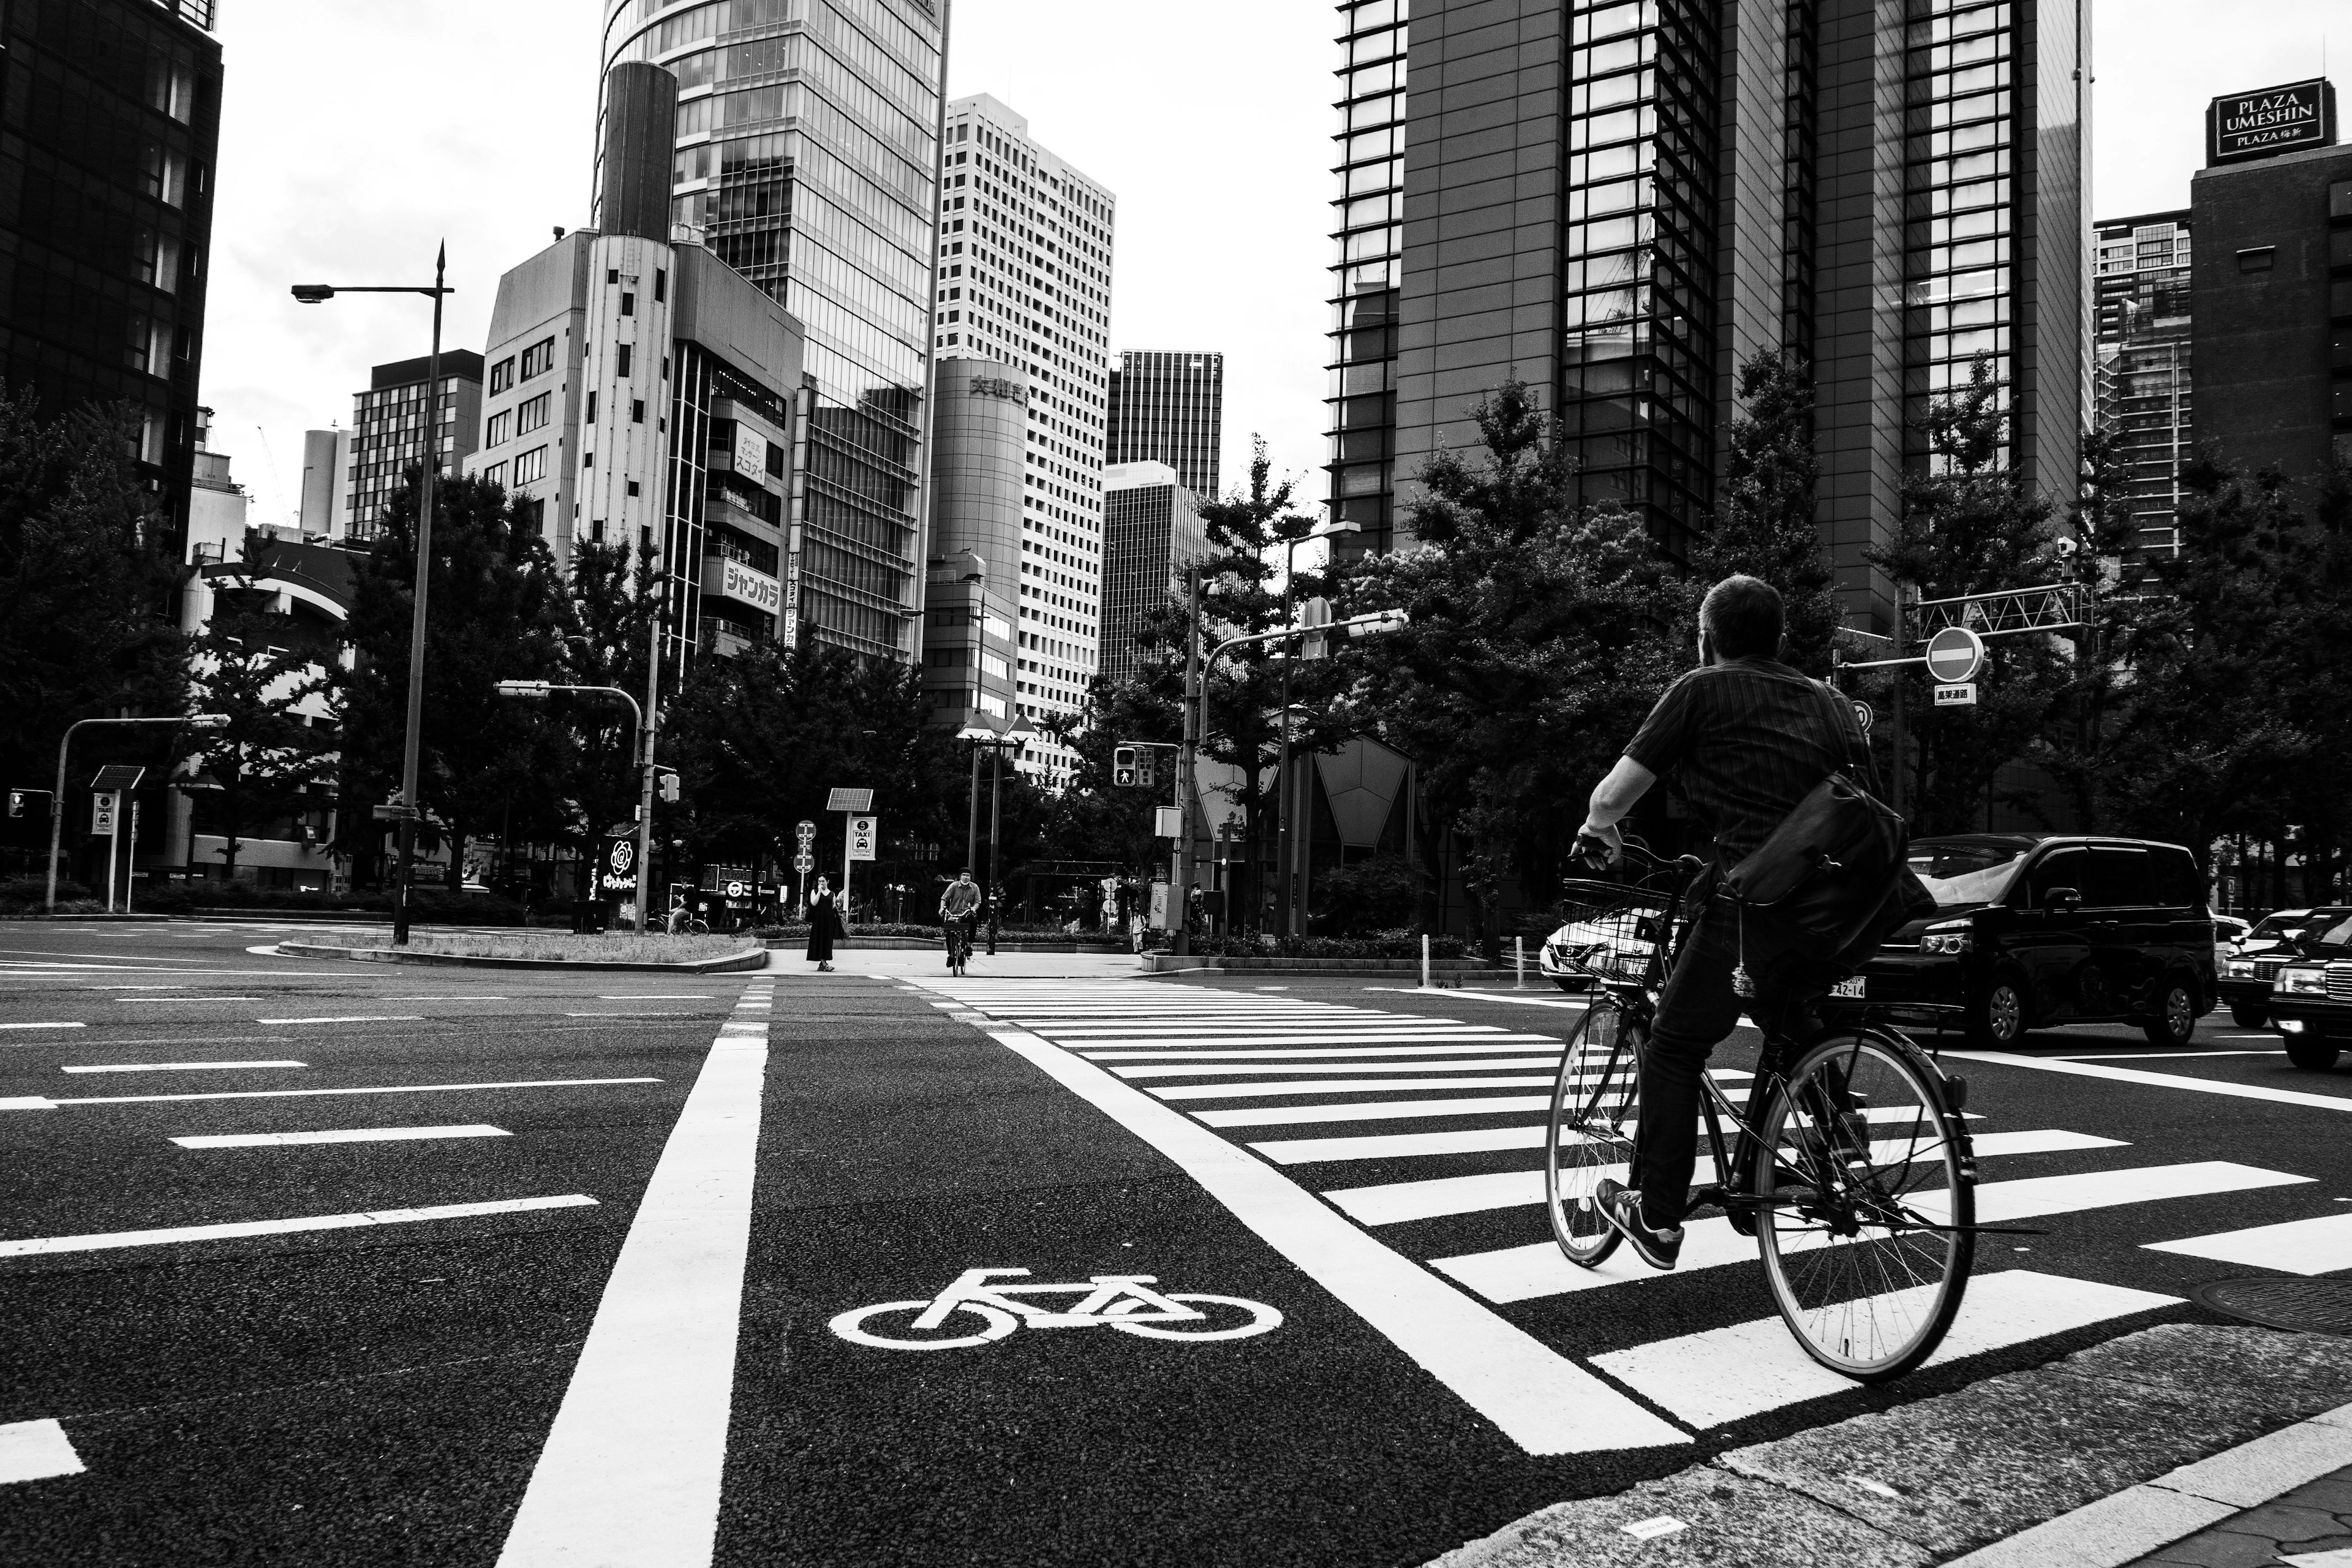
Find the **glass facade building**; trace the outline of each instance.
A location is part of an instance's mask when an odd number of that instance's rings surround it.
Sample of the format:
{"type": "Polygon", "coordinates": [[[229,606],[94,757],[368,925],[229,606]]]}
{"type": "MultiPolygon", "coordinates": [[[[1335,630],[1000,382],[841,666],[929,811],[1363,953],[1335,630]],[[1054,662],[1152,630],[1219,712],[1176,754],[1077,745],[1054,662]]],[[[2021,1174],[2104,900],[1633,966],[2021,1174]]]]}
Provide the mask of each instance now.
{"type": "Polygon", "coordinates": [[[1124,351],[1110,380],[1106,459],[1111,465],[1145,461],[1162,462],[1174,469],[1180,482],[1198,498],[1219,498],[1223,362],[1222,353],[1124,351]]]}
{"type": "Polygon", "coordinates": [[[902,661],[916,658],[923,549],[919,496],[930,314],[942,42],[940,15],[929,0],[605,0],[604,66],[645,59],[674,71],[679,85],[674,192],[676,223],[783,305],[806,329],[805,372],[814,391],[806,426],[807,463],[792,533],[800,623],[816,641],[902,661]]]}
{"type": "Polygon", "coordinates": [[[1410,0],[1360,0],[1339,6],[1339,48],[1331,343],[1327,424],[1331,440],[1329,516],[1359,524],[1362,531],[1339,542],[1349,552],[1384,551],[1393,544],[1396,332],[1403,243],[1402,209],[1410,0]]]}
{"type": "Polygon", "coordinates": [[[2136,521],[2143,551],[2176,550],[2179,463],[2193,441],[2190,214],[2185,210],[2099,223],[2095,231],[2095,316],[2097,428],[2114,437],[2125,472],[2125,500],[2136,521]]]}
{"type": "MultiPolygon", "coordinates": [[[[342,480],[349,540],[362,546],[380,536],[383,510],[410,466],[423,462],[426,453],[426,355],[373,367],[370,389],[354,394],[350,457],[342,480]]],[[[435,449],[440,475],[455,477],[479,443],[486,361],[478,352],[444,348],[441,365],[440,426],[435,449]]]]}

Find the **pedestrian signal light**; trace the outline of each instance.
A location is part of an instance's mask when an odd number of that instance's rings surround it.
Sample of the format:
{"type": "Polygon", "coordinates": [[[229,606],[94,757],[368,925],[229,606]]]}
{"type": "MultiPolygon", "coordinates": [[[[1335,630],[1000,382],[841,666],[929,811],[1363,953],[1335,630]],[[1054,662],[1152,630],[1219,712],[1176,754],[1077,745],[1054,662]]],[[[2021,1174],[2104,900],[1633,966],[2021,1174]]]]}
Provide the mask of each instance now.
{"type": "Polygon", "coordinates": [[[1115,787],[1130,787],[1138,784],[1138,749],[1131,746],[1119,746],[1113,749],[1113,783],[1115,787]]]}
{"type": "Polygon", "coordinates": [[[1157,751],[1153,747],[1138,748],[1137,759],[1136,782],[1140,788],[1156,788],[1156,765],[1157,751]]]}
{"type": "Polygon", "coordinates": [[[674,771],[657,769],[656,779],[660,799],[666,803],[676,804],[680,798],[679,774],[674,771]]]}
{"type": "Polygon", "coordinates": [[[21,818],[24,814],[24,797],[22,792],[11,790],[8,795],[8,816],[12,818],[21,818]]]}

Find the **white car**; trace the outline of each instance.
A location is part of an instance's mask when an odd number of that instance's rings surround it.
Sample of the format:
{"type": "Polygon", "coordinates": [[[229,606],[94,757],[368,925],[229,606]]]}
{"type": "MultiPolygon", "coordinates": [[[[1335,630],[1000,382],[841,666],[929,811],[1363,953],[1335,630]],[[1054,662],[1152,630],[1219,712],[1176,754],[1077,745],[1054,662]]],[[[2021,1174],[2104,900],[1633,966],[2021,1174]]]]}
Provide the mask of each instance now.
{"type": "Polygon", "coordinates": [[[1540,972],[1566,992],[1583,992],[1591,986],[1595,971],[1629,981],[1640,979],[1654,950],[1654,942],[1643,929],[1648,921],[1658,918],[1654,913],[1628,910],[1561,925],[1546,939],[1538,953],[1540,972]]]}

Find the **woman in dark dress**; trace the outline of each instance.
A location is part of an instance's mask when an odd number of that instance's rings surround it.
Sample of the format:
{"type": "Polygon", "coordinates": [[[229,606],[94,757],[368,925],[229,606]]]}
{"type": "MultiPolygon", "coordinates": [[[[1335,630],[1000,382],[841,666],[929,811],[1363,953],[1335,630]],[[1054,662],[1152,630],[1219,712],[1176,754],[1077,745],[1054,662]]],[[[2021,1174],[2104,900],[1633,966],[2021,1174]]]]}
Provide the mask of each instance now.
{"type": "Polygon", "coordinates": [[[846,934],[840,928],[840,920],[826,878],[818,877],[809,908],[810,934],[806,953],[807,959],[817,963],[819,971],[831,972],[834,943],[837,935],[846,934]]]}

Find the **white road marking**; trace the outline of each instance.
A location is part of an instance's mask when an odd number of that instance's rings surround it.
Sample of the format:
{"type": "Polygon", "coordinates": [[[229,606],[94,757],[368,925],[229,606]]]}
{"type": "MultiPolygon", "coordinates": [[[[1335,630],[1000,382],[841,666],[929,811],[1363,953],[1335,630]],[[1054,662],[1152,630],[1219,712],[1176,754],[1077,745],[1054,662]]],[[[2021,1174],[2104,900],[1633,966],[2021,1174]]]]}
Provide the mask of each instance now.
{"type": "Polygon", "coordinates": [[[716,994],[707,993],[689,994],[640,994],[599,995],[598,1000],[614,1001],[666,1000],[696,1000],[713,999],[716,994]]]}
{"type": "Polygon", "coordinates": [[[1557,1069],[1555,1057],[1449,1060],[1237,1063],[1128,1066],[1115,1059],[1101,1064],[1124,1079],[1183,1077],[1202,1078],[1259,1074],[1313,1074],[1457,1072],[1527,1069],[1557,1069]]]}
{"type": "Polygon", "coordinates": [[[676,1010],[659,1012],[646,1011],[608,1011],[594,1012],[566,1012],[563,1016],[572,1018],[670,1018],[691,1022],[700,1021],[695,1015],[676,1010]]]}
{"type": "Polygon", "coordinates": [[[59,1070],[68,1074],[115,1073],[161,1071],[236,1070],[248,1069],[300,1068],[308,1066],[304,1062],[289,1059],[88,1065],[66,1066],[59,1070]]]}
{"type": "Polygon", "coordinates": [[[1546,1129],[1543,1124],[1435,1132],[1265,1141],[1249,1144],[1253,1150],[1280,1164],[1431,1156],[1542,1148],[1546,1129]]]}
{"type": "Polygon", "coordinates": [[[2284,1055],[2284,1050],[2254,1050],[2235,1049],[2196,1052],[2111,1053],[2093,1056],[2073,1055],[2053,1058],[2048,1059],[2080,1061],[2103,1061],[2145,1059],[2187,1059],[2209,1058],[2284,1055]]]}
{"type": "Polygon", "coordinates": [[[54,1418],[0,1424],[0,1484],[10,1484],[80,1474],[86,1468],[59,1424],[54,1418]]]}
{"type": "Polygon", "coordinates": [[[1392,1101],[1207,1110],[1194,1113],[1206,1126],[1223,1127],[1501,1114],[1549,1110],[1551,1097],[1548,1095],[1514,1095],[1454,1100],[1392,1101]]]}
{"type": "Polygon", "coordinates": [[[1947,1050],[1943,1057],[2125,1082],[2340,1111],[2352,1111],[2352,1096],[2335,1096],[2189,1077],[2055,1058],[2040,1058],[1997,1052],[1947,1050]]]}
{"type": "MultiPolygon", "coordinates": [[[[1794,1342],[1781,1318],[1775,1316],[1595,1356],[1593,1363],[1685,1421],[1706,1429],[1801,1402],[1853,1390],[1853,1383],[1813,1363],[1794,1342]]],[[[1969,1286],[1963,1309],[1927,1365],[1941,1364],[2121,1317],[2179,1305],[2175,1297],[2024,1270],[1975,1276],[1969,1286]]],[[[1916,1291],[1891,1293],[1916,1300],[1916,1291]]]]}
{"type": "Polygon", "coordinates": [[[120,1104],[415,1092],[451,1092],[477,1090],[653,1083],[663,1081],[656,1077],[551,1080],[519,1080],[467,1083],[318,1089],[259,1091],[231,1091],[103,1097],[63,1098],[22,1097],[0,1100],[0,1109],[14,1110],[54,1109],[65,1105],[120,1104]]]}
{"type": "Polygon", "coordinates": [[[387,995],[379,1000],[389,1002],[441,1001],[481,1001],[511,999],[505,994],[424,994],[387,995]]]}
{"type": "Polygon", "coordinates": [[[1560,1042],[1541,1037],[1506,1037],[1467,1044],[1433,1044],[1402,1046],[1325,1047],[1307,1048],[1188,1049],[1166,1050],[1102,1049],[1085,1043],[1068,1043],[1068,1047],[1088,1059],[1104,1062],[1148,1061],[1309,1060],[1334,1058],[1419,1057],[1438,1058],[1465,1054],[1488,1054],[1498,1048],[1527,1049],[1538,1046],[1552,1047],[1545,1059],[1557,1062],[1560,1042]]]}
{"type": "Polygon", "coordinates": [[[512,1136],[505,1130],[487,1124],[457,1125],[238,1134],[186,1135],[173,1137],[169,1142],[187,1149],[222,1149],[512,1136]]]}
{"type": "Polygon", "coordinates": [[[0,1241],[0,1258],[48,1255],[396,1224],[593,1205],[598,1201],[583,1194],[554,1196],[243,1222],[235,1222],[111,1233],[0,1241]]]}
{"type": "Polygon", "coordinates": [[[1691,1438],[1498,1316],[1370,1237],[1258,1159],[1081,1059],[1020,1028],[990,1028],[994,1037],[1172,1160],[1237,1217],[1528,1453],[1546,1455],[1686,1444],[1691,1438]]]}
{"type": "Polygon", "coordinates": [[[266,1025],[309,1025],[361,1022],[404,1021],[422,1021],[422,1016],[322,1016],[298,1017],[265,1017],[256,1019],[257,1023],[266,1025]]]}
{"type": "MultiPolygon", "coordinates": [[[[1248,1032],[1213,1036],[1198,1042],[1156,1032],[1129,1031],[1123,1035],[1067,1041],[1075,1048],[1166,1048],[1209,1043],[1229,1047],[1276,1047],[1286,1045],[1331,1045],[1467,1042],[1493,1045],[1506,1042],[1490,1034],[1482,1035],[1462,1030],[1414,1030],[1335,1029],[1327,1026],[1291,1033],[1248,1032]]],[[[1041,1037],[1054,1038],[1052,1030],[1041,1031],[1041,1037]]]]}
{"type": "Polygon", "coordinates": [[[768,1047],[765,1026],[747,1026],[716,1038],[646,1190],[499,1561],[501,1568],[616,1563],[658,1568],[709,1563],[714,1547],[729,1429],[768,1047]]]}
{"type": "Polygon", "coordinates": [[[1367,991],[1442,997],[1450,1000],[1457,998],[1582,1011],[1589,1007],[1589,1002],[1570,998],[1565,994],[1549,997],[1496,991],[1409,987],[1365,987],[1367,991]]]}
{"type": "Polygon", "coordinates": [[[86,1024],[79,1022],[13,1022],[0,1024],[0,1029],[8,1030],[54,1029],[75,1029],[86,1027],[86,1024]]]}
{"type": "Polygon", "coordinates": [[[1293,1094],[1320,1094],[1376,1091],[1384,1092],[1420,1089],[1550,1088],[1556,1079],[1552,1074],[1496,1078],[1340,1080],[1327,1082],[1286,1081],[1282,1083],[1197,1085],[1151,1089],[1150,1092],[1167,1100],[1221,1099],[1293,1094]]]}
{"type": "Polygon", "coordinates": [[[2332,1215],[2320,1217],[2201,1236],[2170,1242],[2146,1244],[2146,1248],[2308,1276],[2321,1275],[2352,1268],[2352,1215],[2332,1215]]]}

